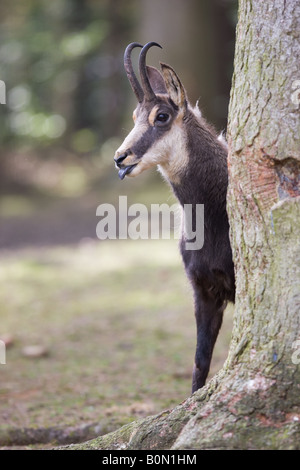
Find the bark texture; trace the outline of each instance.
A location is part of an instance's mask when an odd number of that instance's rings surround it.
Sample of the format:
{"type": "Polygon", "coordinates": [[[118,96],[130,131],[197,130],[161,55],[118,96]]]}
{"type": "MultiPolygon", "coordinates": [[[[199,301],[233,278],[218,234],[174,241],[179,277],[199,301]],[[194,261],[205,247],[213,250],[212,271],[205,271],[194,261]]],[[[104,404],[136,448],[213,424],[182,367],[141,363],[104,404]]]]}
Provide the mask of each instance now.
{"type": "Polygon", "coordinates": [[[202,389],[173,410],[131,424],[116,432],[70,449],[81,448],[114,449],[300,449],[300,369],[294,347],[300,336],[300,242],[300,194],[299,181],[300,169],[299,138],[300,134],[299,101],[295,96],[300,58],[299,38],[300,2],[278,0],[263,2],[259,0],[240,0],[234,72],[229,119],[229,176],[228,209],[231,227],[231,236],[237,283],[237,291],[233,333],[228,359],[219,374],[202,389]]]}

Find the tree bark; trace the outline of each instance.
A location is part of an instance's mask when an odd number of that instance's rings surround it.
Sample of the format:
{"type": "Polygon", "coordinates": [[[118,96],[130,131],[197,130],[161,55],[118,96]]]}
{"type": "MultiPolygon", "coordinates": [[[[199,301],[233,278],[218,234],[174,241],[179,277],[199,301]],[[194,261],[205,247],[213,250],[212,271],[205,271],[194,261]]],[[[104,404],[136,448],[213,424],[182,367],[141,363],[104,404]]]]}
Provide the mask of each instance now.
{"type": "Polygon", "coordinates": [[[279,0],[264,3],[260,0],[240,0],[233,82],[229,118],[229,173],[228,210],[231,228],[231,239],[236,272],[237,288],[233,333],[228,358],[222,369],[207,385],[174,409],[129,425],[113,433],[72,448],[131,449],[300,449],[300,383],[299,352],[295,351],[295,344],[299,350],[300,298],[300,253],[299,244],[300,222],[300,195],[299,180],[300,170],[299,137],[300,133],[299,98],[293,94],[300,60],[299,33],[300,8],[298,2],[279,0]]]}

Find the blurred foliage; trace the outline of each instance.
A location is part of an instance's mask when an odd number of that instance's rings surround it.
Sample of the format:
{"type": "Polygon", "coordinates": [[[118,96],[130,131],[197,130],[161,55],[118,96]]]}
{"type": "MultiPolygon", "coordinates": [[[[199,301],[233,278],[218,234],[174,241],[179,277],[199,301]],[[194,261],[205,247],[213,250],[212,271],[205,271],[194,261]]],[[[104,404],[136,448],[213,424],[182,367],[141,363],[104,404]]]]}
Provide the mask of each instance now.
{"type": "MultiPolygon", "coordinates": [[[[198,81],[203,98],[201,102],[210,119],[214,119],[223,129],[226,117],[232,66],[233,36],[237,0],[214,0],[209,4],[203,0],[175,0],[174,11],[170,11],[165,2],[160,3],[134,0],[45,0],[0,0],[0,79],[6,83],[6,105],[0,105],[0,181],[2,191],[21,191],[29,187],[52,189],[57,190],[58,180],[62,191],[69,195],[78,195],[97,174],[99,179],[115,177],[112,159],[116,146],[132,124],[127,125],[131,112],[128,105],[133,98],[123,70],[123,54],[125,46],[133,40],[153,40],[154,33],[156,40],[163,40],[169,59],[173,60],[172,44],[177,44],[173,29],[169,32],[167,25],[177,16],[177,24],[183,28],[178,35],[185,36],[183,12],[188,11],[186,24],[190,23],[195,17],[212,24],[213,35],[217,38],[213,49],[206,51],[207,45],[203,45],[203,27],[191,27],[190,38],[185,39],[184,51],[177,48],[177,56],[182,55],[190,66],[190,77],[186,75],[186,81],[193,98],[193,86],[198,94],[198,81]],[[219,69],[207,67],[210,77],[202,82],[198,75],[204,72],[203,60],[209,62],[213,56],[218,65],[219,69]],[[217,50],[221,39],[226,45],[217,56],[217,50]],[[218,83],[212,87],[211,75],[218,76],[218,83]],[[198,54],[199,64],[195,67],[195,54],[198,54]],[[151,38],[144,37],[150,30],[151,38]],[[202,59],[201,49],[207,55],[202,59]],[[188,44],[196,44],[193,50],[188,44]],[[210,101],[206,107],[206,96],[210,101]]],[[[187,66],[183,60],[181,70],[187,66]]]]}
{"type": "Polygon", "coordinates": [[[7,85],[7,106],[1,109],[1,125],[0,129],[2,146],[25,144],[49,148],[54,142],[79,154],[92,151],[101,142],[108,138],[119,126],[121,117],[119,111],[124,105],[125,95],[122,91],[119,76],[123,71],[121,56],[115,55],[115,44],[121,36],[124,42],[133,21],[133,2],[74,0],[27,0],[29,1],[1,2],[0,11],[1,15],[0,46],[1,78],[7,85]]]}

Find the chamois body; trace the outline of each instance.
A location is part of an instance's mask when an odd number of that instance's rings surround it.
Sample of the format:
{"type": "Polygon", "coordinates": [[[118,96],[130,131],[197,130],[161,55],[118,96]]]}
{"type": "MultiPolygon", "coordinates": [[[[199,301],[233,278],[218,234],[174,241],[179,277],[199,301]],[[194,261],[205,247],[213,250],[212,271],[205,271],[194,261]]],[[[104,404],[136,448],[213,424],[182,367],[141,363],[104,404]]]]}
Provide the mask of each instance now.
{"type": "Polygon", "coordinates": [[[172,185],[175,194],[181,205],[190,204],[194,207],[198,204],[204,204],[204,246],[198,250],[187,250],[184,235],[180,243],[180,248],[186,272],[194,290],[195,313],[197,328],[197,342],[192,390],[196,390],[204,385],[208,373],[214,346],[217,337],[222,323],[223,313],[228,301],[234,302],[235,292],[234,271],[231,248],[229,240],[229,226],[226,208],[226,198],[228,181],[227,160],[227,149],[218,139],[214,132],[205,121],[190,111],[185,121],[189,159],[187,164],[178,182],[172,185]]]}
{"type": "Polygon", "coordinates": [[[180,248],[186,272],[194,290],[195,312],[197,328],[197,341],[192,386],[193,392],[204,385],[208,374],[214,346],[222,321],[224,310],[228,301],[234,301],[235,291],[234,269],[229,238],[229,226],[226,208],[226,199],[228,180],[226,145],[218,138],[215,132],[206,122],[197,108],[192,108],[187,99],[186,93],[175,71],[169,65],[161,64],[162,74],[156,69],[145,65],[145,58],[148,49],[157,43],[149,43],[144,46],[140,55],[140,71],[142,83],[141,87],[133,71],[130,59],[131,49],[142,46],[133,42],[125,51],[125,67],[130,82],[139,102],[134,114],[135,126],[116,153],[115,160],[121,180],[126,176],[135,176],[151,166],[157,165],[171,186],[179,202],[183,206],[190,203],[195,218],[197,204],[204,204],[204,243],[202,248],[197,250],[188,249],[184,229],[180,244],[180,248]]]}

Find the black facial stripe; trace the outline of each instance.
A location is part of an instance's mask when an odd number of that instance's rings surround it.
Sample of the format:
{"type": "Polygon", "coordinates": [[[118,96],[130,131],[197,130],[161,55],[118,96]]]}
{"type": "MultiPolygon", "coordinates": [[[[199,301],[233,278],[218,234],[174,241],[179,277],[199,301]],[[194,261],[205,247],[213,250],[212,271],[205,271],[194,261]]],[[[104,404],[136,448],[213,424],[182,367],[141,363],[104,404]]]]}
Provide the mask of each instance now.
{"type": "Polygon", "coordinates": [[[131,148],[132,153],[136,155],[138,158],[142,158],[145,153],[149,150],[152,145],[156,142],[164,135],[165,131],[164,129],[158,129],[154,127],[149,127],[144,133],[141,137],[131,148]]]}
{"type": "Polygon", "coordinates": [[[176,112],[177,110],[178,112],[179,108],[174,102],[171,98],[169,98],[169,102],[176,112]]]}

